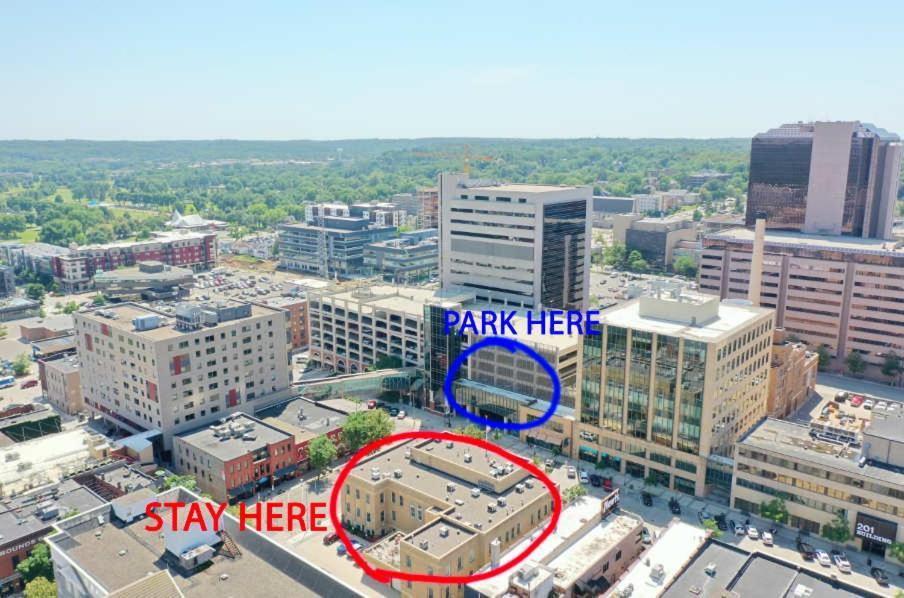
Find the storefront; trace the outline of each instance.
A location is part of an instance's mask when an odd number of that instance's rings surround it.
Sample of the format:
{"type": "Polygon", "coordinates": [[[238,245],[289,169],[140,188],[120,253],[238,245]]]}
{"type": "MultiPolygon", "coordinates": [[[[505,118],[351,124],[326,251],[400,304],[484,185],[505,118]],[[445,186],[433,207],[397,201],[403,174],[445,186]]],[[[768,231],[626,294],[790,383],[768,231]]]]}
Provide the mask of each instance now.
{"type": "Polygon", "coordinates": [[[862,551],[880,557],[884,557],[888,547],[895,542],[897,534],[897,524],[886,520],[862,513],[858,513],[854,525],[854,536],[860,539],[862,551]]]}

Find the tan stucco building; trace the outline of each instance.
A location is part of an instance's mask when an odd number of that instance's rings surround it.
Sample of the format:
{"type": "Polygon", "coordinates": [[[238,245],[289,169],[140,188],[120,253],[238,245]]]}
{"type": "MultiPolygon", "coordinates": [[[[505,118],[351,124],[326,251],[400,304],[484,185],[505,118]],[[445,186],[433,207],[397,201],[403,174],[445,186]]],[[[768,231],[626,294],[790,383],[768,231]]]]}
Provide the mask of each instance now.
{"type": "Polygon", "coordinates": [[[771,417],[781,418],[786,417],[803,405],[815,388],[819,362],[818,354],[811,352],[805,344],[792,338],[782,329],[775,329],[771,365],[769,373],[768,394],[766,413],[771,417]]]}

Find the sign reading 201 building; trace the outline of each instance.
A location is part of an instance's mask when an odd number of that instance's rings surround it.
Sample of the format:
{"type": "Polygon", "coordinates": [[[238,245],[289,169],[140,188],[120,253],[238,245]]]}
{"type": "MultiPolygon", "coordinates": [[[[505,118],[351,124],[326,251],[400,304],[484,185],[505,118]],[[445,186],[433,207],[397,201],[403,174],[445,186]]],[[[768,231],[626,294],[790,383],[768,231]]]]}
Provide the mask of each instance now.
{"type": "Polygon", "coordinates": [[[895,542],[897,531],[897,524],[861,513],[858,513],[855,524],[854,536],[889,545],[895,542]]]}

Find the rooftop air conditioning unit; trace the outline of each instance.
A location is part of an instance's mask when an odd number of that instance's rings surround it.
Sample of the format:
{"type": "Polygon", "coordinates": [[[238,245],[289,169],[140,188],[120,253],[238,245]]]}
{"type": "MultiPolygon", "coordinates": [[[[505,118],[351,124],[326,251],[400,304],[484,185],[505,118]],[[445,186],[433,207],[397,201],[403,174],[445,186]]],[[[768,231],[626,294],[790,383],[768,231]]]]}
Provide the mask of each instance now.
{"type": "Polygon", "coordinates": [[[380,473],[380,469],[377,467],[372,467],[371,470],[371,479],[374,480],[379,480],[381,476],[380,473]]]}
{"type": "Polygon", "coordinates": [[[471,496],[475,498],[479,497],[481,492],[479,488],[475,487],[471,489],[471,496]]]}
{"type": "Polygon", "coordinates": [[[520,483],[515,486],[515,488],[517,493],[523,493],[525,489],[525,485],[522,483],[520,483]]]}
{"type": "Polygon", "coordinates": [[[450,449],[452,449],[454,446],[454,442],[450,440],[450,441],[447,442],[446,447],[450,449]]]}
{"type": "Polygon", "coordinates": [[[439,533],[440,537],[448,537],[449,533],[449,528],[445,526],[441,526],[439,529],[439,533]]]}
{"type": "Polygon", "coordinates": [[[465,453],[464,458],[464,462],[467,463],[471,463],[472,459],[471,455],[469,453],[465,453]]]}
{"type": "Polygon", "coordinates": [[[498,506],[503,507],[507,506],[506,505],[506,499],[503,497],[499,497],[497,500],[497,502],[498,506]]]}
{"type": "Polygon", "coordinates": [[[496,508],[496,504],[492,503],[488,503],[487,506],[487,511],[491,513],[495,513],[497,509],[496,508]]]}
{"type": "Polygon", "coordinates": [[[448,493],[449,492],[454,492],[456,488],[456,484],[452,482],[448,482],[446,488],[448,493]]]}
{"type": "Polygon", "coordinates": [[[455,501],[454,501],[457,506],[462,506],[464,505],[464,501],[461,499],[455,499],[455,501]]]}
{"type": "Polygon", "coordinates": [[[394,477],[397,479],[402,477],[402,470],[400,469],[395,469],[393,473],[394,477]]]}
{"type": "Polygon", "coordinates": [[[423,550],[428,550],[429,546],[429,542],[426,540],[421,540],[419,543],[419,547],[423,550]]]}
{"type": "Polygon", "coordinates": [[[532,478],[528,478],[530,479],[525,480],[524,484],[528,489],[532,489],[534,487],[534,483],[532,478]]]}

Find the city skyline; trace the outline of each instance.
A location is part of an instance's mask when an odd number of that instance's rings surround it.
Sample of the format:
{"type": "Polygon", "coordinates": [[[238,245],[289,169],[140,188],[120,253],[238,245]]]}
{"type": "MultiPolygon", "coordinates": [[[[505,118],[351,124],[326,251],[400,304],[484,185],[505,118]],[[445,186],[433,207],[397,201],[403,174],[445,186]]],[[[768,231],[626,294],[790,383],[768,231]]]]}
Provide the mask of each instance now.
{"type": "Polygon", "coordinates": [[[840,2],[726,8],[710,1],[690,7],[659,3],[643,14],[637,8],[574,3],[551,14],[543,8],[506,3],[422,6],[408,3],[377,7],[275,2],[247,11],[201,3],[153,14],[121,5],[95,10],[38,3],[14,3],[5,10],[8,24],[0,49],[9,58],[5,70],[8,91],[0,100],[0,139],[319,139],[461,137],[554,138],[595,137],[670,138],[749,137],[780,122],[819,120],[857,120],[881,123],[891,131],[904,130],[899,98],[904,96],[904,81],[893,76],[903,49],[895,27],[904,16],[901,3],[879,2],[872,11],[853,11],[840,2]],[[866,106],[862,89],[873,89],[866,106]]]}

